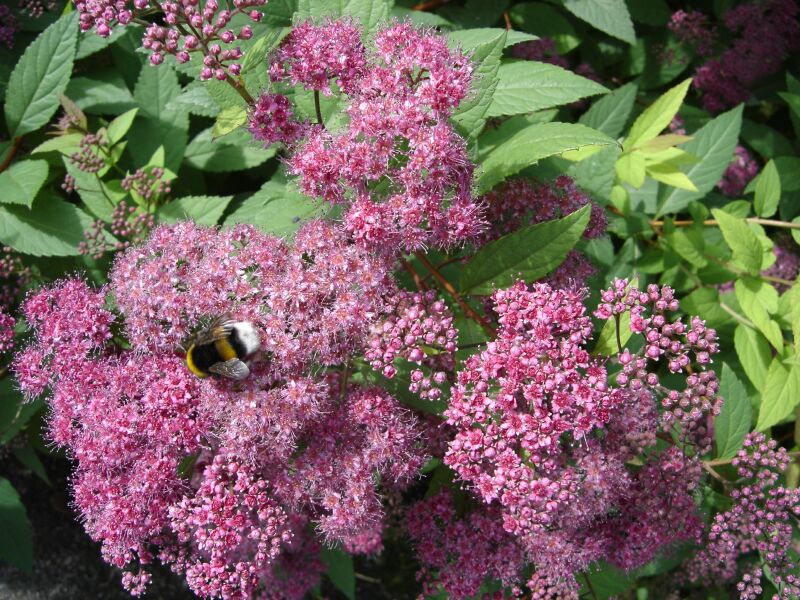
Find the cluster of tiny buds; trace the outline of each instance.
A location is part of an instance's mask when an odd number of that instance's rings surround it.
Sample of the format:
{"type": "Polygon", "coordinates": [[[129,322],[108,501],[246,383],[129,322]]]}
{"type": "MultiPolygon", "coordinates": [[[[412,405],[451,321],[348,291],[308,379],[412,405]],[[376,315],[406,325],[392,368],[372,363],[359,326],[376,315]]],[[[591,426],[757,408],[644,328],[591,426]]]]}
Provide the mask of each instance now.
{"type": "Polygon", "coordinates": [[[12,316],[8,314],[0,307],[0,354],[8,352],[14,349],[15,326],[15,320],[12,316]]]}
{"type": "Polygon", "coordinates": [[[8,6],[4,4],[0,6],[0,43],[11,49],[14,44],[14,38],[20,26],[16,17],[8,6]]]}
{"type": "Polygon", "coordinates": [[[124,250],[134,244],[141,243],[155,226],[155,220],[152,214],[145,212],[141,212],[137,215],[137,207],[123,201],[112,211],[110,227],[111,232],[118,240],[111,245],[106,234],[106,223],[100,220],[95,221],[91,229],[84,232],[85,241],[79,243],[78,250],[81,255],[89,255],[98,260],[107,252],[124,250]]]}
{"type": "Polygon", "coordinates": [[[0,310],[4,309],[8,310],[14,303],[22,290],[30,281],[32,273],[29,267],[24,266],[20,257],[11,247],[0,247],[0,310]]]}
{"type": "Polygon", "coordinates": [[[69,174],[65,174],[64,178],[60,187],[68,194],[72,193],[78,189],[76,181],[73,176],[69,174]]]}
{"type": "Polygon", "coordinates": [[[150,63],[157,66],[163,62],[165,54],[173,54],[179,63],[190,62],[192,52],[200,52],[203,56],[203,67],[200,73],[201,80],[217,79],[224,80],[230,75],[238,76],[241,72],[240,60],[244,56],[240,47],[223,49],[222,45],[252,39],[253,31],[248,24],[235,31],[229,27],[232,19],[240,14],[246,15],[254,22],[260,21],[262,13],[252,8],[265,4],[267,0],[234,0],[234,10],[219,10],[218,0],[209,0],[201,7],[198,0],[182,0],[162,3],[165,25],[152,24],[147,28],[142,43],[143,47],[151,51],[150,63]]]}
{"type": "Polygon", "coordinates": [[[156,199],[168,195],[171,191],[171,187],[169,182],[161,179],[165,173],[164,169],[160,167],[155,167],[147,169],[138,169],[133,174],[129,174],[124,177],[121,182],[122,188],[129,192],[133,191],[149,202],[155,198],[156,199]]]}
{"type": "Polygon", "coordinates": [[[70,155],[69,160],[80,170],[87,173],[97,173],[105,166],[105,162],[98,152],[107,145],[107,141],[100,133],[88,133],[80,140],[80,150],[70,155]]]}
{"type": "Polygon", "coordinates": [[[37,19],[43,15],[45,11],[53,11],[58,7],[58,3],[54,0],[20,0],[19,7],[21,13],[26,14],[32,19],[37,19]]]}

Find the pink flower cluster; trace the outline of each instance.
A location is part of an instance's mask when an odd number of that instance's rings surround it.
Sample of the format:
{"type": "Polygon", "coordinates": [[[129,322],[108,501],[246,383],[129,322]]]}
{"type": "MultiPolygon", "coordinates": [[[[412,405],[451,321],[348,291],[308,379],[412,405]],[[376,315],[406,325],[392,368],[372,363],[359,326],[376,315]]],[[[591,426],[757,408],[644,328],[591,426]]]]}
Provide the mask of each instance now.
{"type": "Polygon", "coordinates": [[[500,507],[505,530],[515,535],[537,572],[528,585],[538,597],[569,597],[577,592],[575,575],[601,559],[626,569],[637,568],[677,541],[698,539],[703,529],[692,495],[702,475],[697,456],[708,448],[707,433],[697,424],[719,409],[715,380],[703,368],[716,348],[715,334],[695,318],[690,329],[664,318],[665,311],[678,309],[670,288],[650,287],[647,292],[630,291],[623,280],[605,293],[597,315],[603,319],[631,310],[631,330],[645,338],[645,347],[634,356],[626,349],[617,356],[624,369],[618,376],[619,387],[611,384],[604,364],[585,349],[594,329],[583,302],[584,290],[557,290],[541,282],[528,287],[521,282],[492,295],[499,326],[496,339],[488,343],[484,351],[468,358],[459,376],[444,417],[456,430],[444,461],[485,503],[500,507]],[[693,357],[696,370],[676,406],[670,404],[672,395],[646,367],[662,357],[679,372],[688,366],[683,357],[693,357]],[[658,452],[654,444],[660,430],[678,424],[684,444],[658,452]],[[627,462],[644,454],[644,468],[629,469],[627,462]],[[664,397],[665,415],[658,416],[657,398],[664,397]],[[629,372],[634,362],[643,372],[629,372]]]}
{"type": "Polygon", "coordinates": [[[413,416],[383,389],[348,383],[346,363],[362,351],[372,322],[383,314],[382,294],[393,292],[384,263],[351,244],[340,230],[328,223],[310,222],[298,232],[294,246],[244,225],[225,231],[185,223],[157,228],[143,246],[131,247],[117,258],[108,288],[93,289],[80,279],[68,279],[27,298],[22,311],[33,334],[31,343],[17,355],[13,368],[22,391],[30,397],[50,393],[49,436],[76,461],[72,495],[88,533],[101,544],[105,560],[127,571],[122,581],[134,595],[143,592],[149,579],[148,565],[157,559],[185,576],[190,588],[201,597],[246,598],[274,595],[299,599],[315,584],[322,569],[312,528],[329,544],[370,546],[360,535],[383,528],[382,490],[404,489],[426,461],[424,430],[413,416]],[[187,368],[179,350],[200,324],[223,314],[251,321],[259,330],[263,349],[251,362],[251,376],[242,382],[196,377],[187,368]],[[111,331],[127,336],[127,344],[111,331]],[[115,302],[119,316],[109,309],[115,302]]]}
{"type": "MultiPolygon", "coordinates": [[[[800,580],[795,573],[795,563],[792,536],[793,527],[800,514],[800,492],[795,488],[790,488],[779,484],[779,475],[788,468],[790,461],[788,453],[773,440],[767,440],[763,434],[753,432],[745,438],[744,445],[732,462],[743,483],[731,491],[734,506],[716,515],[708,533],[707,545],[686,565],[688,578],[693,581],[712,579],[718,581],[730,581],[737,575],[737,560],[740,556],[758,552],[762,566],[769,569],[770,578],[779,591],[773,598],[797,598],[800,594],[800,580]]],[[[742,600],[755,600],[761,593],[762,568],[753,568],[743,573],[737,587],[742,600]]]]}
{"type": "Polygon", "coordinates": [[[703,105],[707,110],[720,111],[750,99],[750,87],[758,81],[777,72],[784,60],[800,47],[800,22],[797,17],[800,10],[795,0],[763,0],[741,4],[730,9],[723,18],[724,25],[735,37],[719,57],[711,59],[698,69],[692,83],[703,95],[703,105]]]}
{"type": "Polygon", "coordinates": [[[4,4],[0,6],[0,44],[4,45],[9,49],[13,48],[15,36],[20,27],[18,20],[9,6],[4,4]]]}
{"type": "Polygon", "coordinates": [[[365,351],[365,358],[375,370],[381,371],[386,378],[393,378],[397,371],[394,362],[399,357],[420,366],[411,371],[410,391],[419,394],[422,398],[434,400],[440,397],[442,391],[437,387],[447,380],[448,371],[452,372],[453,355],[456,349],[457,332],[453,324],[453,317],[446,305],[433,291],[412,293],[404,290],[387,298],[387,319],[373,324],[365,351]],[[444,359],[449,368],[435,371],[427,376],[421,367],[432,368],[442,365],[444,359]]]}
{"type": "Polygon", "coordinates": [[[451,491],[443,490],[435,495],[412,505],[407,509],[405,525],[422,566],[416,577],[423,582],[423,597],[435,596],[441,587],[450,599],[457,600],[475,597],[486,580],[499,580],[515,594],[519,591],[518,585],[525,562],[525,554],[512,535],[503,530],[499,512],[496,507],[473,510],[462,518],[457,515],[451,491]]]}
{"type": "Polygon", "coordinates": [[[706,16],[701,12],[692,10],[686,11],[681,9],[672,14],[667,26],[676,36],[680,42],[693,46],[696,52],[701,56],[708,56],[712,54],[716,40],[716,32],[706,16]]]}
{"type": "Polygon", "coordinates": [[[726,169],[721,179],[717,185],[724,195],[730,198],[739,198],[749,182],[759,173],[759,166],[757,162],[747,150],[742,146],[736,146],[735,153],[733,159],[726,169]]]}
{"type": "Polygon", "coordinates": [[[22,291],[30,282],[32,274],[30,268],[25,266],[22,261],[20,256],[11,247],[0,247],[0,310],[9,311],[15,303],[22,291]]]}
{"type": "Polygon", "coordinates": [[[148,26],[142,40],[142,47],[150,51],[150,61],[153,66],[163,63],[165,55],[172,55],[180,63],[190,62],[192,53],[200,53],[203,64],[199,74],[202,80],[212,79],[225,80],[241,73],[241,60],[244,55],[240,46],[232,46],[235,42],[251,39],[253,32],[249,25],[232,25],[234,19],[238,22],[240,16],[255,22],[261,21],[262,13],[255,8],[264,5],[267,0],[234,0],[232,9],[228,3],[221,11],[217,0],[208,0],[201,5],[197,0],[170,0],[160,3],[148,0],[78,0],[74,4],[79,13],[81,30],[86,31],[93,28],[102,37],[108,37],[116,25],[128,25],[137,17],[146,16],[157,10],[163,13],[163,24],[153,23],[148,26]]]}
{"type": "Polygon", "coordinates": [[[484,222],[471,193],[474,166],[462,141],[447,119],[466,96],[472,76],[472,65],[463,53],[449,49],[443,37],[417,29],[407,23],[389,25],[377,31],[369,49],[361,41],[361,31],[348,21],[333,21],[317,25],[306,23],[297,26],[275,53],[270,68],[271,79],[326,94],[341,93],[346,100],[347,125],[337,130],[327,129],[321,121],[312,126],[294,120],[286,97],[270,93],[262,96],[251,113],[250,130],[266,144],[274,142],[292,143],[287,161],[288,172],[299,177],[298,186],[307,195],[346,205],[344,222],[355,242],[378,253],[421,249],[426,243],[446,247],[468,240],[479,232],[484,222]]]}

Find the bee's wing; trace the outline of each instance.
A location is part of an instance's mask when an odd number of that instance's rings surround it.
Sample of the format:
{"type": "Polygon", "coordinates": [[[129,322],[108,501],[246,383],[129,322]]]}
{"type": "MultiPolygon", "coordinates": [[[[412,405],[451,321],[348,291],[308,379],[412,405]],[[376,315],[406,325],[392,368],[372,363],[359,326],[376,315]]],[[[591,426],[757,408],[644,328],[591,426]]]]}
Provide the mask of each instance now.
{"type": "Polygon", "coordinates": [[[236,358],[223,362],[218,362],[209,367],[209,372],[231,379],[239,381],[243,380],[249,376],[250,371],[247,365],[242,361],[236,358]]]}

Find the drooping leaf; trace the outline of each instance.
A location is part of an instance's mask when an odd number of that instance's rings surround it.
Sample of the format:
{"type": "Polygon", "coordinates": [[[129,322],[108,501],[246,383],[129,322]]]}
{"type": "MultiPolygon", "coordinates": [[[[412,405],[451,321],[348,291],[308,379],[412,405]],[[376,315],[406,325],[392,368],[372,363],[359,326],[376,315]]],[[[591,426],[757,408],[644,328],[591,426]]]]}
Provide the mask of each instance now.
{"type": "Polygon", "coordinates": [[[5,103],[5,117],[10,136],[17,137],[36,130],[48,122],[59,106],[59,97],[64,92],[71,74],[76,48],[78,29],[77,13],[70,13],[63,16],[44,31],[28,46],[9,77],[5,103]]]}
{"type": "Polygon", "coordinates": [[[516,115],[568,104],[589,96],[606,93],[607,89],[598,83],[555,65],[531,61],[516,61],[501,65],[497,74],[497,82],[487,114],[488,117],[516,115]]]}
{"type": "Polygon", "coordinates": [[[602,31],[616,38],[631,44],[635,43],[636,39],[631,17],[624,0],[563,0],[564,7],[576,16],[602,31]]]}
{"type": "Polygon", "coordinates": [[[544,158],[571,150],[576,150],[589,146],[607,146],[617,144],[614,140],[603,133],[579,124],[552,122],[531,125],[523,129],[504,142],[498,145],[484,160],[477,184],[480,192],[485,192],[491,189],[495,184],[544,158]]]}
{"type": "Polygon", "coordinates": [[[723,363],[721,373],[719,394],[724,401],[720,414],[714,420],[714,432],[717,450],[717,457],[725,459],[733,457],[740,448],[752,424],[752,411],[750,399],[745,386],[727,364],[723,363]]]}
{"type": "Polygon", "coordinates": [[[661,215],[682,211],[690,202],[701,198],[710,191],[718,183],[731,160],[737,143],[741,124],[743,104],[731,110],[722,113],[692,134],[693,140],[681,146],[684,151],[701,159],[687,168],[685,173],[697,188],[697,192],[679,189],[665,189],[666,193],[660,200],[657,215],[661,215]]]}
{"type": "Polygon", "coordinates": [[[139,109],[135,108],[120,115],[110,122],[107,128],[107,134],[109,142],[113,145],[122,140],[122,139],[129,130],[139,109]]]}
{"type": "Polygon", "coordinates": [[[159,208],[156,214],[158,222],[173,223],[182,220],[191,220],[200,225],[216,225],[233,196],[188,196],[173,200],[159,208]]]}
{"type": "Polygon", "coordinates": [[[581,40],[568,20],[563,14],[553,7],[543,2],[525,2],[514,5],[509,11],[509,15],[515,27],[543,38],[552,39],[555,43],[555,50],[560,54],[567,53],[579,45],[581,40]]]}
{"type": "Polygon", "coordinates": [[[339,549],[323,548],[321,554],[322,561],[327,565],[326,575],[339,591],[340,591],[350,600],[355,600],[355,574],[353,566],[352,557],[347,553],[339,549]]]}
{"type": "Polygon", "coordinates": [[[0,174],[0,204],[19,204],[29,208],[47,178],[49,167],[47,162],[43,160],[25,160],[13,164],[0,174]]]}
{"type": "Polygon", "coordinates": [[[587,205],[565,217],[525,227],[488,244],[479,250],[466,265],[461,274],[461,288],[463,292],[474,294],[489,294],[497,288],[507,287],[519,278],[529,281],[539,279],[557,267],[579,240],[589,221],[591,207],[587,205]]]}
{"type": "Polygon", "coordinates": [[[20,569],[28,572],[32,570],[33,564],[33,553],[32,530],[25,508],[15,488],[7,479],[0,477],[0,558],[20,569]]]}

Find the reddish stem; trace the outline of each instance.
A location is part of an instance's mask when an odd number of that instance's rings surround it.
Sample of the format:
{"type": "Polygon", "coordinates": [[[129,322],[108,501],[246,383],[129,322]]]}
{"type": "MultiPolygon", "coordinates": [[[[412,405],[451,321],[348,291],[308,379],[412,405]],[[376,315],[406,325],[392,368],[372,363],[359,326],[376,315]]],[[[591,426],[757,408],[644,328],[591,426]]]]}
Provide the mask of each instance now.
{"type": "Polygon", "coordinates": [[[12,144],[10,148],[8,153],[0,166],[0,173],[6,170],[10,164],[17,152],[20,146],[22,141],[22,136],[13,139],[12,144]]]}

